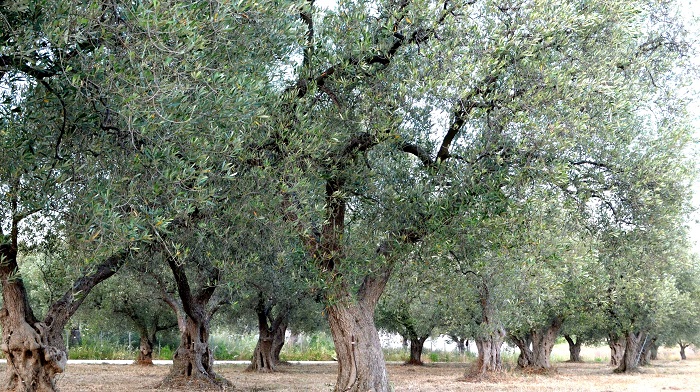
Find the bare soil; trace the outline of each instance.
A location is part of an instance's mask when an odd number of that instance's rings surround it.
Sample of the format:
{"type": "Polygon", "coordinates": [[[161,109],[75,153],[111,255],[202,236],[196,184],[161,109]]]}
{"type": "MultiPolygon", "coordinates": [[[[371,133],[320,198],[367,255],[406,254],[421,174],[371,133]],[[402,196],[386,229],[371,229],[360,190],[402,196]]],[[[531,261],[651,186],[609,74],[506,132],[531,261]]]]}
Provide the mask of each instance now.
{"type": "MultiPolygon", "coordinates": [[[[547,374],[527,374],[518,370],[510,370],[487,382],[469,382],[461,380],[469,364],[429,364],[423,367],[395,365],[388,365],[389,376],[396,392],[495,391],[594,391],[598,392],[617,391],[700,391],[700,356],[684,361],[673,359],[661,359],[643,368],[638,374],[626,375],[613,374],[611,368],[604,363],[597,362],[581,363],[556,363],[554,371],[547,374]]],[[[71,365],[59,379],[58,384],[61,392],[73,392],[180,391],[193,391],[196,389],[156,389],[169,370],[169,366],[142,367],[134,365],[71,365]]],[[[246,365],[222,365],[215,368],[217,372],[231,381],[234,387],[228,391],[331,391],[336,377],[336,365],[283,365],[280,372],[263,374],[245,372],[246,365]]]]}

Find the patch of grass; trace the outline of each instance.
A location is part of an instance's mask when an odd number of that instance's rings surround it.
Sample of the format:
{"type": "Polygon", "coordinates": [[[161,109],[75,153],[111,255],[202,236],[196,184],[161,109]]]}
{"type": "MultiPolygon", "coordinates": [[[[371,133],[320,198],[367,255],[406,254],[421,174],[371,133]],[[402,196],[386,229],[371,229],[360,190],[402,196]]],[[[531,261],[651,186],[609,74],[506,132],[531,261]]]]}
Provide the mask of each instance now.
{"type": "Polygon", "coordinates": [[[112,345],[108,343],[89,342],[78,346],[70,347],[68,354],[69,359],[94,359],[117,360],[130,360],[136,358],[137,354],[137,349],[119,345],[112,345]]]}
{"type": "Polygon", "coordinates": [[[295,345],[286,344],[283,348],[279,358],[284,361],[299,361],[303,360],[310,361],[327,361],[336,359],[336,355],[332,339],[326,332],[320,332],[307,337],[303,337],[295,345]]]}
{"type": "Polygon", "coordinates": [[[241,334],[219,333],[216,332],[211,335],[209,343],[214,353],[214,357],[218,360],[248,360],[252,357],[257,341],[257,335],[249,334],[241,334]]]}
{"type": "MultiPolygon", "coordinates": [[[[476,356],[476,354],[471,352],[465,352],[463,355],[455,351],[432,351],[424,349],[422,357],[422,360],[427,363],[436,363],[440,362],[457,363],[462,363],[471,362],[476,356]]],[[[385,360],[389,362],[405,362],[410,358],[410,353],[408,349],[400,348],[387,348],[383,350],[384,354],[385,360]]]]}

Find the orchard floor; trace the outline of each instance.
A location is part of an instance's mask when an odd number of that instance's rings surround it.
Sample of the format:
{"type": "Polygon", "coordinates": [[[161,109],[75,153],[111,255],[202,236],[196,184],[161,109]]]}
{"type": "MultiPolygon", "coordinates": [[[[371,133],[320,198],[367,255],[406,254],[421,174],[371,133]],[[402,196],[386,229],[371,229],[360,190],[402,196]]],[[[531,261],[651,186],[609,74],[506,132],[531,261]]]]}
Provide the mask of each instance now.
{"type": "MultiPolygon", "coordinates": [[[[642,369],[641,373],[630,375],[616,375],[605,363],[593,362],[580,364],[554,363],[555,371],[547,375],[526,374],[516,370],[507,371],[495,381],[474,383],[459,380],[467,364],[431,364],[421,367],[389,365],[388,369],[391,382],[397,392],[419,391],[423,392],[466,391],[633,391],[700,391],[700,356],[684,361],[673,359],[661,359],[642,369]]],[[[69,365],[57,382],[61,392],[82,392],[97,391],[102,392],[153,391],[168,371],[168,366],[139,367],[132,365],[69,365]]],[[[217,365],[217,371],[233,383],[235,391],[331,391],[335,379],[336,365],[294,365],[284,366],[281,372],[270,374],[258,374],[246,373],[243,365],[217,365]]]]}

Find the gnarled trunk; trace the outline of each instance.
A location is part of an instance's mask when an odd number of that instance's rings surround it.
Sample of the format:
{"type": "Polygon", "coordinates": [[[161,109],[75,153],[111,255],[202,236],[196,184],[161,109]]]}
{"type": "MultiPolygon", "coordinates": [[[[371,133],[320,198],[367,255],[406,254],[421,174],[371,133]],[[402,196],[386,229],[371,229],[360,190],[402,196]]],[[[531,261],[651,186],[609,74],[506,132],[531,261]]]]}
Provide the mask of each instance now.
{"type": "Polygon", "coordinates": [[[47,392],[56,390],[54,380],[56,375],[64,371],[67,360],[67,354],[62,336],[62,327],[57,329],[32,319],[33,315],[25,311],[22,306],[15,301],[19,300],[7,290],[3,290],[4,301],[3,307],[0,311],[0,320],[3,332],[3,340],[0,346],[7,361],[7,379],[2,391],[23,392],[28,391],[47,392]]]}
{"type": "Polygon", "coordinates": [[[495,312],[491,303],[490,290],[486,281],[482,279],[479,296],[479,303],[481,308],[482,316],[480,328],[482,332],[475,337],[475,343],[478,351],[477,360],[472,369],[467,372],[466,377],[471,378],[475,377],[480,379],[488,376],[489,373],[498,372],[502,371],[503,367],[501,356],[501,347],[506,336],[505,330],[501,324],[495,321],[495,312]]]}
{"type": "Polygon", "coordinates": [[[611,334],[609,335],[607,340],[611,352],[610,357],[610,361],[609,365],[613,367],[618,367],[622,360],[624,354],[625,348],[625,341],[624,337],[619,336],[611,334]]]}
{"type": "Polygon", "coordinates": [[[275,371],[275,367],[277,363],[274,359],[273,354],[273,333],[266,328],[260,328],[260,331],[257,343],[252,357],[251,364],[247,369],[248,371],[269,372],[275,371]]]}
{"type": "Polygon", "coordinates": [[[470,376],[484,377],[490,373],[502,371],[503,367],[501,356],[501,349],[505,336],[505,330],[500,325],[492,332],[485,336],[480,336],[475,339],[475,343],[477,347],[478,354],[474,369],[472,370],[473,374],[469,375],[470,376]]]}
{"type": "Polygon", "coordinates": [[[564,335],[569,347],[569,351],[570,357],[569,362],[583,362],[580,355],[581,349],[581,340],[577,336],[575,340],[569,335],[564,335]]]}
{"type": "Polygon", "coordinates": [[[185,319],[185,327],[181,335],[180,345],[173,356],[173,364],[170,372],[163,382],[163,386],[172,387],[202,388],[221,387],[230,383],[216,374],[213,367],[214,355],[208,343],[210,327],[208,317],[204,316],[195,319],[187,315],[185,319]]]}
{"type": "Polygon", "coordinates": [[[374,305],[361,300],[356,303],[337,303],[327,307],[328,319],[338,360],[338,377],[334,391],[361,392],[389,392],[388,378],[381,344],[377,330],[374,323],[374,305]]]}
{"type": "Polygon", "coordinates": [[[517,363],[519,367],[524,368],[528,367],[532,365],[534,361],[534,357],[533,352],[531,346],[533,342],[529,333],[521,337],[514,335],[509,335],[509,340],[517,346],[520,352],[518,358],[517,363]]]}
{"type": "Polygon", "coordinates": [[[3,304],[0,310],[0,325],[2,329],[2,340],[0,347],[7,361],[6,373],[7,377],[2,390],[9,392],[55,392],[55,376],[64,371],[67,360],[67,354],[63,334],[64,328],[94,286],[113,275],[125,263],[126,253],[115,254],[94,267],[90,273],[79,278],[65,294],[50,306],[43,321],[38,321],[32,311],[27,293],[17,263],[17,232],[14,221],[10,243],[0,244],[0,281],[2,285],[3,304]]]}
{"type": "Polygon", "coordinates": [[[273,304],[267,304],[263,294],[264,293],[260,293],[258,303],[255,308],[258,319],[259,333],[258,339],[248,371],[269,372],[275,371],[276,366],[279,362],[279,353],[284,343],[284,337],[286,330],[287,310],[283,310],[273,319],[271,315],[273,304]]]}
{"type": "Polygon", "coordinates": [[[208,284],[193,293],[183,265],[173,258],[169,256],[168,264],[173,274],[177,287],[180,303],[167,296],[163,299],[176,311],[178,319],[178,327],[181,333],[180,344],[173,357],[173,364],[169,373],[160,386],[168,388],[208,389],[213,388],[222,388],[231,385],[229,381],[216,374],[213,368],[214,354],[209,346],[210,318],[219,306],[214,306],[210,312],[207,308],[216,288],[219,276],[219,270],[215,268],[209,269],[208,284]]]}
{"type": "Polygon", "coordinates": [[[139,352],[136,361],[136,365],[147,366],[153,365],[153,359],[152,355],[153,351],[153,341],[155,340],[148,336],[148,334],[141,333],[140,336],[139,352]]]}
{"type": "Polygon", "coordinates": [[[538,370],[551,368],[550,356],[560,329],[563,323],[563,319],[559,317],[554,317],[546,327],[538,330],[531,331],[532,345],[532,362],[530,365],[531,368],[538,370]]]}
{"type": "Polygon", "coordinates": [[[638,369],[641,355],[646,341],[646,333],[639,331],[641,332],[628,332],[625,336],[625,346],[624,353],[617,368],[615,370],[616,373],[625,373],[634,371],[638,369]]]}
{"type": "Polygon", "coordinates": [[[424,336],[422,337],[418,337],[410,339],[410,356],[409,360],[404,364],[408,365],[415,365],[422,366],[423,363],[421,359],[424,343],[428,336],[424,336]]]}
{"type": "Polygon", "coordinates": [[[545,370],[551,368],[550,357],[553,347],[564,320],[559,317],[555,317],[550,320],[549,324],[540,329],[534,329],[527,333],[523,336],[511,335],[510,339],[517,345],[520,350],[520,354],[518,358],[518,367],[539,370],[545,370]]]}

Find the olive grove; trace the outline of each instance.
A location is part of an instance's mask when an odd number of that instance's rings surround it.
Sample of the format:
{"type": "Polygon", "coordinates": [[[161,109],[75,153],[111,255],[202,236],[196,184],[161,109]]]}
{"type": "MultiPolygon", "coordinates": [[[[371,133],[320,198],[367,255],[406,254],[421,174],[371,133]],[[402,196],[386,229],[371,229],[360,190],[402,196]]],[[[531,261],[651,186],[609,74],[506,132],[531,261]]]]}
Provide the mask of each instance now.
{"type": "Polygon", "coordinates": [[[172,309],[182,339],[165,386],[222,387],[234,383],[215,374],[209,339],[213,314],[239,299],[255,312],[260,335],[252,370],[275,370],[280,338],[294,307],[309,301],[322,305],[339,360],[335,391],[387,391],[391,390],[374,314],[388,285],[391,291],[380,305],[379,325],[402,332],[418,346],[435,327],[471,335],[479,351],[469,375],[480,379],[502,369],[501,346],[508,340],[521,348],[520,366],[547,369],[553,340],[563,331],[600,340],[605,335],[620,348],[619,372],[635,369],[648,341],[696,339],[695,324],[674,318],[673,300],[692,307],[696,280],[680,273],[676,263],[689,261],[686,222],[695,172],[692,157],[692,130],[686,110],[692,51],[676,2],[643,0],[556,1],[552,0],[340,0],[329,6],[312,0],[156,1],[0,0],[0,275],[3,296],[1,349],[10,364],[5,391],[52,391],[67,361],[63,330],[93,287],[112,276],[141,295],[163,300],[172,309]],[[65,293],[33,306],[22,273],[22,260],[51,239],[68,267],[65,293]],[[418,332],[414,299],[445,321],[418,332]],[[459,295],[443,299],[431,293],[446,282],[431,283],[416,274],[458,281],[459,295]],[[583,311],[594,313],[589,328],[573,329],[569,323],[583,311]],[[116,272],[126,264],[144,279],[116,272]],[[427,282],[424,288],[409,291],[411,280],[427,282]]]}

